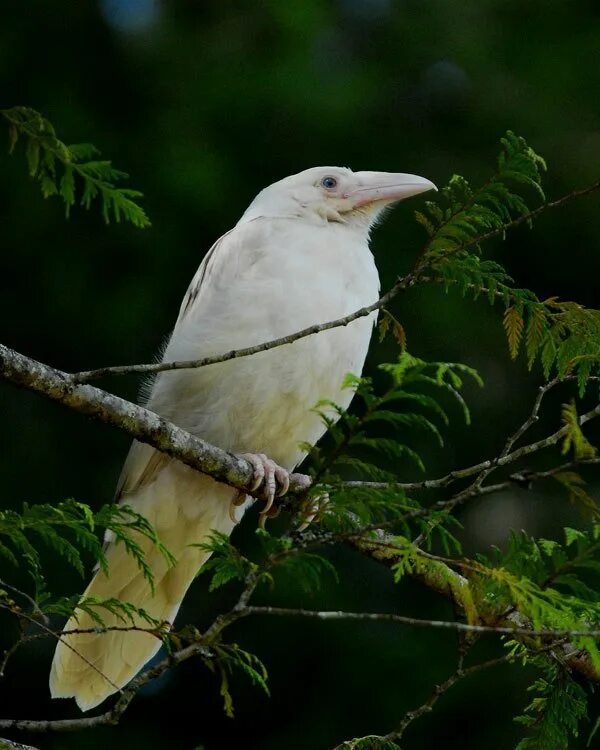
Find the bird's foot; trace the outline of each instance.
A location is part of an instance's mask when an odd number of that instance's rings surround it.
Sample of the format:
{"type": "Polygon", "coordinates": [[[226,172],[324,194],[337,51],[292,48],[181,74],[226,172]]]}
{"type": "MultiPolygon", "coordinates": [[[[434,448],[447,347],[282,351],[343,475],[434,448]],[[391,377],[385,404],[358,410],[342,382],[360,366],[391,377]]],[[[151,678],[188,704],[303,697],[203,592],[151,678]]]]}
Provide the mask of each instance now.
{"type": "MultiPolygon", "coordinates": [[[[275,499],[286,494],[290,484],[290,475],[288,471],[262,453],[245,453],[239,455],[253,465],[254,470],[252,483],[249,488],[252,491],[260,490],[266,504],[260,513],[259,524],[263,529],[267,518],[276,516],[280,510],[274,506],[275,499]]],[[[241,492],[242,498],[234,498],[233,505],[241,505],[248,496],[241,492]]]]}

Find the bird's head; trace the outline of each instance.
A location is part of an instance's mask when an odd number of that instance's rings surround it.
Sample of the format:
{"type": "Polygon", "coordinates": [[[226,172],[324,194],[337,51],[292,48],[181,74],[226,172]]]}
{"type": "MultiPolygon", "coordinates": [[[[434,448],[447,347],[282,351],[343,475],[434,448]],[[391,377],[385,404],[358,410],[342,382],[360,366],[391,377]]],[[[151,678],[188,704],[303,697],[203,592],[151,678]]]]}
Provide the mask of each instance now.
{"type": "Polygon", "coordinates": [[[315,167],[285,178],[262,190],[254,200],[242,218],[244,222],[258,217],[273,218],[300,218],[321,224],[331,222],[353,224],[368,229],[377,219],[385,208],[399,201],[426,191],[437,189],[431,181],[417,175],[371,171],[354,172],[350,169],[337,167],[315,167]]]}

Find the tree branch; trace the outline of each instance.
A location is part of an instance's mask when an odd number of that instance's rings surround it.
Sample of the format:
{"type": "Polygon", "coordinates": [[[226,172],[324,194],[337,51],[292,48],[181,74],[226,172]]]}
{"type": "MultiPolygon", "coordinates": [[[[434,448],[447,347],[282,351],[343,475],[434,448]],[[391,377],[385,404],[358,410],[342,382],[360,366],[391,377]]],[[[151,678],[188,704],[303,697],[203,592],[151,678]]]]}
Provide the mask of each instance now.
{"type": "Polygon", "coordinates": [[[457,669],[449,678],[439,685],[436,685],[431,695],[421,706],[406,713],[400,724],[399,728],[385,736],[385,739],[391,741],[400,741],[409,725],[414,721],[424,715],[432,711],[434,706],[442,695],[449,691],[456,683],[470,676],[475,673],[503,664],[509,663],[512,658],[510,654],[480,663],[474,665],[465,669],[460,664],[457,669]]]}
{"type": "MultiPolygon", "coordinates": [[[[445,563],[437,559],[433,559],[426,565],[419,565],[411,575],[429,588],[443,595],[453,601],[454,605],[466,615],[471,625],[481,625],[494,628],[505,628],[527,631],[527,633],[519,634],[520,638],[531,637],[534,629],[531,625],[518,611],[498,612],[488,606],[477,608],[477,595],[467,578],[458,573],[445,563]]],[[[393,567],[401,558],[396,538],[382,531],[375,538],[359,536],[349,539],[348,543],[360,552],[389,567],[393,567]]],[[[593,664],[588,654],[566,643],[564,658],[569,667],[591,680],[600,682],[600,673],[593,664]]],[[[557,633],[551,633],[549,637],[554,638],[557,633]]],[[[548,640],[546,636],[541,636],[542,641],[548,640]]]]}
{"type": "Polygon", "coordinates": [[[34,747],[29,745],[25,745],[21,743],[14,742],[4,738],[0,738],[0,750],[39,750],[34,747]]]}
{"type": "MultiPolygon", "coordinates": [[[[247,460],[216,447],[176,426],[153,412],[100,389],[84,384],[74,384],[68,374],[25,356],[0,344],[0,378],[26,389],[37,393],[92,418],[114,426],[140,441],[151,445],[160,451],[213,478],[252,495],[249,487],[253,480],[254,469],[247,460]]],[[[303,493],[309,486],[304,474],[292,474],[290,478],[290,492],[303,493]]]]}
{"type": "MultiPolygon", "coordinates": [[[[439,478],[407,483],[399,483],[367,481],[346,481],[342,485],[349,488],[355,487],[360,488],[384,489],[395,487],[404,491],[414,491],[445,488],[457,481],[486,472],[482,480],[472,484],[464,490],[465,495],[480,494],[482,481],[496,468],[506,466],[526,456],[557,444],[565,435],[569,428],[564,426],[547,437],[513,450],[514,445],[532,425],[538,421],[541,402],[548,391],[560,384],[577,380],[573,375],[562,379],[556,378],[539,387],[531,413],[525,421],[507,440],[499,455],[463,469],[454,470],[439,478]]],[[[600,403],[597,406],[577,418],[580,426],[600,416],[600,403]]],[[[595,459],[587,459],[566,464],[561,468],[568,468],[576,464],[593,464],[599,462],[595,459]]],[[[432,507],[438,509],[446,507],[457,499],[439,502],[432,507]]],[[[530,475],[532,479],[551,475],[555,472],[538,472],[530,475]]],[[[590,381],[599,381],[600,377],[591,375],[590,381]]]]}
{"type": "Polygon", "coordinates": [[[245,614],[252,615],[283,616],[300,617],[325,621],[334,620],[348,620],[390,622],[413,627],[451,630],[461,632],[481,634],[492,634],[548,638],[569,638],[586,636],[600,638],[600,629],[580,630],[541,629],[537,630],[525,627],[520,627],[515,623],[511,625],[484,625],[465,623],[458,621],[450,621],[416,618],[390,613],[381,613],[338,611],[324,611],[308,610],[300,608],[289,608],[269,606],[251,606],[245,607],[245,614]]]}
{"type": "Polygon", "coordinates": [[[226,627],[247,615],[248,603],[260,580],[262,571],[252,570],[247,576],[244,587],[236,603],[228,612],[218,615],[205,632],[189,645],[171,652],[166,658],[154,666],[144,670],[124,688],[119,690],[119,697],[113,707],[100,715],[75,719],[45,720],[15,719],[0,719],[0,729],[15,729],[33,732],[64,732],[75,731],[108,725],[116,725],[142,687],[175,666],[196,656],[201,656],[205,659],[213,659],[212,646],[226,627]]]}

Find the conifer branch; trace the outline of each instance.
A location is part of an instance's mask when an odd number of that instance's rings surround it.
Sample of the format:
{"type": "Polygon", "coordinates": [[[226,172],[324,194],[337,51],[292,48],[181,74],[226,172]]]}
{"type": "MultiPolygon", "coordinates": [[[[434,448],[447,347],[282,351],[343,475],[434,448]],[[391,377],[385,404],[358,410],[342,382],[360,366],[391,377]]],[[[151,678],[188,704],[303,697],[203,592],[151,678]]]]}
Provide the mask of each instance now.
{"type": "MultiPolygon", "coordinates": [[[[515,627],[520,631],[529,631],[529,635],[536,629],[515,609],[499,612],[487,606],[479,606],[476,589],[472,587],[468,579],[440,560],[433,558],[430,564],[421,564],[409,574],[430,589],[434,590],[451,600],[455,606],[464,613],[471,625],[491,626],[493,628],[515,627]]],[[[384,565],[392,568],[402,561],[404,552],[398,545],[397,538],[381,531],[374,535],[364,536],[358,535],[348,540],[349,545],[384,565]]],[[[588,654],[566,643],[564,647],[565,659],[570,668],[595,682],[600,682],[600,672],[588,654]]],[[[548,638],[541,636],[540,641],[554,640],[558,633],[552,631],[548,638]]],[[[527,633],[519,633],[518,638],[527,638],[527,633]]]]}
{"type": "Polygon", "coordinates": [[[438,700],[456,684],[469,676],[499,665],[509,663],[514,660],[514,656],[509,654],[464,668],[461,659],[455,672],[443,682],[435,686],[434,690],[425,702],[418,707],[407,712],[404,716],[398,728],[385,735],[372,735],[343,742],[332,750],[353,750],[357,748],[379,748],[392,750],[392,748],[399,750],[397,743],[401,741],[407,729],[414,721],[431,712],[438,700]]]}
{"type": "Polygon", "coordinates": [[[103,218],[107,224],[112,219],[119,223],[122,217],[140,229],[150,227],[150,221],[144,210],[137,201],[144,196],[139,191],[117,186],[116,182],[129,177],[126,173],[114,168],[110,161],[94,159],[100,152],[91,144],[67,145],[56,137],[54,127],[46,118],[31,108],[19,106],[8,109],[0,109],[0,116],[9,123],[10,154],[21,137],[25,142],[25,154],[27,159],[30,177],[39,182],[44,198],[57,195],[63,199],[67,218],[76,200],[77,185],[75,179],[77,175],[82,187],[79,202],[88,210],[96,197],[101,200],[103,218]],[[57,166],[62,168],[62,174],[58,175],[57,166]]]}
{"type": "MultiPolygon", "coordinates": [[[[580,465],[598,463],[594,458],[580,459],[568,462],[547,472],[523,472],[511,475],[508,481],[487,490],[481,487],[483,481],[495,469],[509,465],[524,457],[560,443],[570,429],[565,425],[546,437],[511,451],[514,445],[539,418],[539,412],[544,396],[559,384],[576,381],[575,375],[562,379],[556,378],[538,388],[538,392],[530,414],[523,424],[507,440],[501,453],[497,456],[462,469],[454,470],[436,479],[429,479],[418,482],[383,482],[358,480],[342,482],[343,486],[349,488],[381,489],[394,488],[408,492],[437,489],[443,489],[460,480],[479,475],[477,481],[451,500],[438,502],[433,507],[439,509],[446,509],[457,503],[474,496],[506,487],[513,483],[521,483],[549,477],[561,470],[580,465]]],[[[600,415],[600,404],[578,418],[578,425],[582,426],[600,415]]],[[[588,380],[596,382],[600,381],[600,377],[592,376],[588,380]]]]}
{"type": "MultiPolygon", "coordinates": [[[[247,461],[211,445],[168,422],[152,412],[92,386],[84,384],[72,385],[65,373],[32,360],[0,344],[0,377],[59,402],[70,408],[121,429],[137,439],[152,445],[159,450],[216,479],[248,492],[254,470],[247,461]]],[[[376,489],[395,487],[407,491],[426,490],[443,488],[459,480],[511,464],[519,459],[559,443],[569,431],[565,425],[547,437],[461,470],[454,470],[439,478],[410,483],[370,482],[346,482],[343,486],[376,489]]],[[[417,509],[406,514],[405,519],[426,515],[433,510],[449,510],[471,497],[498,490],[500,485],[481,490],[480,483],[466,489],[448,501],[440,501],[428,509],[417,509]]],[[[291,479],[289,504],[295,494],[303,495],[307,488],[305,475],[295,473],[291,479]]],[[[541,387],[530,419],[534,421],[543,395],[559,381],[553,381],[541,387]]],[[[583,425],[600,414],[600,404],[577,419],[583,425]]],[[[522,426],[509,442],[511,446],[524,431],[522,426]]]]}
{"type": "MultiPolygon", "coordinates": [[[[227,612],[219,614],[203,634],[196,633],[194,641],[188,645],[171,651],[167,657],[157,664],[144,670],[124,688],[118,690],[118,699],[112,708],[99,715],[74,719],[45,720],[27,719],[0,719],[0,729],[7,730],[13,729],[37,733],[78,731],[95,727],[117,725],[142,687],[185,661],[199,656],[207,663],[215,658],[213,647],[219,640],[223,631],[233,623],[246,616],[249,601],[261,579],[261,573],[252,569],[248,574],[244,583],[244,587],[235,605],[227,612]]],[[[59,634],[50,633],[57,638],[59,634]]]]}
{"type": "Polygon", "coordinates": [[[546,202],[537,208],[522,215],[509,222],[502,227],[491,230],[489,232],[482,234],[465,244],[461,249],[465,250],[482,243],[497,236],[503,235],[507,232],[523,224],[529,224],[541,214],[548,210],[560,207],[574,199],[586,196],[600,190],[600,179],[583,188],[574,190],[554,200],[546,202]]]}

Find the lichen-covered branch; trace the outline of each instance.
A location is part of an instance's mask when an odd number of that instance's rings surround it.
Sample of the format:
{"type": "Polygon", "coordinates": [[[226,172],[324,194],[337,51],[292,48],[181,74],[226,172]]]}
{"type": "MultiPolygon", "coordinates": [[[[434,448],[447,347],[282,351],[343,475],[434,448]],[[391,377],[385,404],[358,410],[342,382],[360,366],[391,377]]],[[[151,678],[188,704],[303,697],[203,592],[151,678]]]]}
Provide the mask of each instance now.
{"type": "MultiPolygon", "coordinates": [[[[253,477],[253,467],[248,461],[210,444],[178,427],[151,411],[98,388],[85,384],[73,384],[68,374],[25,356],[5,346],[0,343],[0,378],[13,384],[32,391],[92,418],[116,427],[142,442],[147,443],[199,471],[208,474],[219,481],[250,493],[249,487],[253,477]]],[[[290,479],[290,492],[302,492],[308,488],[305,475],[293,474],[290,479]]]]}
{"type": "MultiPolygon", "coordinates": [[[[441,594],[452,601],[456,608],[462,612],[470,625],[481,625],[496,628],[511,628],[520,634],[516,637],[532,638],[535,630],[532,625],[515,610],[505,611],[498,611],[479,602],[476,592],[467,578],[454,570],[450,566],[438,559],[431,559],[416,566],[412,576],[431,589],[441,594]],[[522,631],[528,631],[528,635],[523,635],[522,631]]],[[[382,531],[374,537],[358,536],[349,539],[349,544],[360,552],[389,567],[395,566],[401,560],[401,551],[398,546],[397,538],[382,531]]],[[[565,659],[569,667],[589,679],[600,683],[600,672],[594,667],[588,654],[567,644],[565,650],[565,659]]],[[[555,639],[559,633],[551,631],[546,635],[539,636],[542,640],[550,638],[555,639]]]]}
{"type": "Polygon", "coordinates": [[[0,750],[38,750],[35,747],[12,741],[4,738],[0,738],[0,750]]]}

